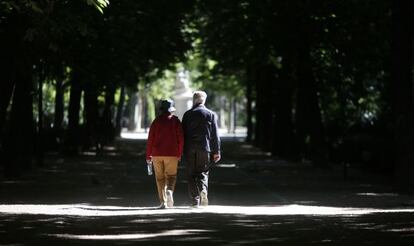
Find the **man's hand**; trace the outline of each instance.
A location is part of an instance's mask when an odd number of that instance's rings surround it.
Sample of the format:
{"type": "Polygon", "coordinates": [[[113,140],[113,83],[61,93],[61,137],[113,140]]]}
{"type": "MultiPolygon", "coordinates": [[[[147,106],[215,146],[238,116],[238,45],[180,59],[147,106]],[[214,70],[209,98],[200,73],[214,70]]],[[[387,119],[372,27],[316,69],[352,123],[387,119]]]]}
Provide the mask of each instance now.
{"type": "Polygon", "coordinates": [[[213,154],[213,159],[214,163],[217,163],[221,158],[221,157],[220,153],[216,153],[218,154],[213,154]]]}

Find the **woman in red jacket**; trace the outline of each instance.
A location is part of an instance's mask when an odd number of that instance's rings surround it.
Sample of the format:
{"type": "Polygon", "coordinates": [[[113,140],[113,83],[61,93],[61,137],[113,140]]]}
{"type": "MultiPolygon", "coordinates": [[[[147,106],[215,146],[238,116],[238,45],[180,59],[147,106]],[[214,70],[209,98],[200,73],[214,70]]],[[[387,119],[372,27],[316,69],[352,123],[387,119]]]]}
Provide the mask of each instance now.
{"type": "Polygon", "coordinates": [[[175,111],[172,100],[163,100],[160,107],[161,113],[152,123],[150,129],[147,143],[146,158],[147,162],[153,161],[154,170],[160,203],[160,208],[170,208],[174,206],[173,193],[175,188],[177,173],[178,162],[181,158],[183,151],[183,143],[184,143],[182,126],[179,118],[171,113],[175,111]]]}

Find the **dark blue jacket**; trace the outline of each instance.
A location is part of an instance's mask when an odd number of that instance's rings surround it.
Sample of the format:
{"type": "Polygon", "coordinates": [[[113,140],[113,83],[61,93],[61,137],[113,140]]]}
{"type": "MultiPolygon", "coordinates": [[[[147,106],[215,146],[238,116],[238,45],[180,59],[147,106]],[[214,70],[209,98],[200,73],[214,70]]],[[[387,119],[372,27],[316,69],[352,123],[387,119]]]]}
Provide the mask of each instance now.
{"type": "Polygon", "coordinates": [[[197,150],[204,150],[211,153],[216,154],[220,152],[220,139],[218,133],[217,121],[217,117],[215,113],[207,108],[203,104],[199,104],[194,106],[183,115],[182,123],[184,135],[184,151],[197,150]]]}

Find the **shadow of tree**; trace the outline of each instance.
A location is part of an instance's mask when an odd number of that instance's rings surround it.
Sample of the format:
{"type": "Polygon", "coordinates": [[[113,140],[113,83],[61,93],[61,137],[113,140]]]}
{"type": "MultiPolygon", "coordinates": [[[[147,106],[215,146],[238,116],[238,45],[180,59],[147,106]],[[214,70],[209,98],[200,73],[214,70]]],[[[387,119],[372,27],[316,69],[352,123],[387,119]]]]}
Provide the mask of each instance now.
{"type": "Polygon", "coordinates": [[[399,245],[412,243],[414,239],[413,213],[389,214],[373,214],[361,216],[288,216],[228,214],[200,213],[168,213],[166,214],[148,214],[136,216],[108,216],[102,217],[26,215],[0,215],[0,242],[7,244],[40,245],[46,243],[56,245],[102,245],[161,245],[165,244],[180,245],[212,245],[272,244],[277,243],[281,245],[316,245],[328,243],[334,243],[344,245],[354,244],[359,245],[399,245]]]}
{"type": "Polygon", "coordinates": [[[294,204],[345,207],[385,207],[392,208],[404,201],[412,201],[412,197],[397,196],[382,186],[358,182],[345,182],[336,175],[335,170],[321,171],[278,161],[239,141],[224,141],[222,166],[215,167],[211,173],[210,191],[209,198],[212,210],[192,210],[187,207],[186,183],[184,173],[184,163],[180,164],[179,175],[174,199],[178,209],[158,211],[154,206],[157,202],[154,177],[146,175],[144,156],[145,140],[121,140],[100,155],[84,155],[69,158],[50,155],[45,168],[36,170],[19,181],[0,181],[0,199],[4,205],[16,204],[25,205],[45,205],[45,213],[27,214],[28,207],[22,207],[20,213],[5,213],[0,211],[0,244],[13,245],[170,245],[262,245],[316,245],[327,244],[350,245],[409,245],[414,243],[414,212],[367,213],[358,215],[346,214],[285,214],[265,213],[259,214],[239,212],[231,206],[241,206],[259,209],[264,206],[282,207],[294,204]],[[227,207],[226,212],[214,212],[215,205],[227,207]],[[64,205],[55,214],[51,210],[60,205],[64,205]],[[73,214],[61,212],[74,209],[73,214]]]}

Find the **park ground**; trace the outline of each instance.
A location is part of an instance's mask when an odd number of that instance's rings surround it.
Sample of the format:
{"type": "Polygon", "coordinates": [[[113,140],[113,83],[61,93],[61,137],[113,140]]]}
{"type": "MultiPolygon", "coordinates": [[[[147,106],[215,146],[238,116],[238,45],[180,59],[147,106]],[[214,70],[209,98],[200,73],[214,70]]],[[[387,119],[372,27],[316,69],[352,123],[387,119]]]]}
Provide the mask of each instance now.
{"type": "Polygon", "coordinates": [[[175,209],[155,209],[158,204],[154,177],[146,174],[144,153],[145,149],[145,139],[136,139],[127,134],[129,138],[117,139],[113,145],[106,146],[104,152],[98,155],[93,152],[85,152],[76,157],[65,157],[51,153],[47,155],[45,167],[30,170],[18,181],[0,180],[0,245],[241,245],[414,245],[414,195],[394,190],[390,176],[352,168],[345,179],[342,165],[336,164],[324,169],[316,168],[307,162],[289,162],[275,158],[245,143],[242,138],[230,135],[223,138],[223,158],[210,174],[210,206],[196,209],[188,207],[184,163],[180,163],[178,180],[175,195],[175,209]]]}

